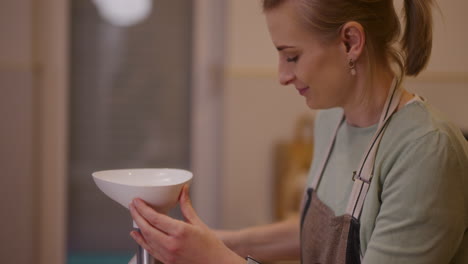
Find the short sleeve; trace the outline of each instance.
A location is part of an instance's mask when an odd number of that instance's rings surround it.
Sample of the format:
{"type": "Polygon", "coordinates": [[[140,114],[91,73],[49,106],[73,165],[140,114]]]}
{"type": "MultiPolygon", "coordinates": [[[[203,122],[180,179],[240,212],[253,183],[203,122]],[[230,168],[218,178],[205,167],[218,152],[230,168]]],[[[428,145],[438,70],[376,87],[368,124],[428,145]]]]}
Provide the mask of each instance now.
{"type": "Polygon", "coordinates": [[[439,131],[432,131],[409,144],[398,156],[396,160],[388,170],[382,185],[381,200],[381,206],[375,222],[375,226],[369,241],[363,260],[364,264],[387,264],[394,263],[403,264],[407,263],[416,264],[433,264],[449,263],[457,251],[463,238],[465,230],[465,208],[464,193],[466,188],[464,184],[464,171],[447,135],[439,131]]]}

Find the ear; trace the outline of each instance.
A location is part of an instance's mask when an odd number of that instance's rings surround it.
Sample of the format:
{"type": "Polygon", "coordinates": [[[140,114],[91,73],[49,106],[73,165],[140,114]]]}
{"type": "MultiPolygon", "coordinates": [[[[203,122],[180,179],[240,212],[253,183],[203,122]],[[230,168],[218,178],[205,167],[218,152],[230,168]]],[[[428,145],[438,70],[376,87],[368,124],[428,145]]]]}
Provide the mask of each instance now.
{"type": "Polygon", "coordinates": [[[349,59],[353,59],[355,61],[359,60],[360,57],[363,52],[365,44],[366,39],[365,38],[365,33],[363,28],[361,24],[353,21],[343,24],[340,34],[341,41],[344,45],[347,56],[349,59]]]}

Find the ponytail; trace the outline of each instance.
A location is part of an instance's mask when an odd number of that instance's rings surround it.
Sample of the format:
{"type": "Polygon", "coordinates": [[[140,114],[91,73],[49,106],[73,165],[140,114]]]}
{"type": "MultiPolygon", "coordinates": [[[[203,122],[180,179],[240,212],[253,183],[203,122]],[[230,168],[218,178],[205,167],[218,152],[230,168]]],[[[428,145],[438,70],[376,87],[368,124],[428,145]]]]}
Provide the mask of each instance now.
{"type": "Polygon", "coordinates": [[[402,48],[405,55],[404,71],[407,76],[416,76],[427,66],[430,56],[432,48],[432,29],[433,25],[431,8],[434,0],[404,0],[406,28],[402,40],[402,48]]]}

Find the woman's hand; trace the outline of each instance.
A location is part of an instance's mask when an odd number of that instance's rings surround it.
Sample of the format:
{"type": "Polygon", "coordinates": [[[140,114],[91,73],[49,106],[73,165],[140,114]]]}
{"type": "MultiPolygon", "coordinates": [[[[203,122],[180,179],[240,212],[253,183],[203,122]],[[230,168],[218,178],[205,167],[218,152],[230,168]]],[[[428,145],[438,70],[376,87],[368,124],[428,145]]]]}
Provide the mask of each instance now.
{"type": "Polygon", "coordinates": [[[204,264],[215,263],[236,264],[245,263],[245,260],[227,248],[205,224],[199,218],[193,208],[188,193],[188,186],[184,186],[180,198],[180,206],[182,213],[186,219],[186,222],[176,220],[166,215],[157,212],[140,199],[135,199],[129,207],[133,218],[140,229],[141,233],[134,231],[130,233],[136,242],[149,252],[152,256],[166,264],[185,264],[189,263],[194,264],[204,264]]]}

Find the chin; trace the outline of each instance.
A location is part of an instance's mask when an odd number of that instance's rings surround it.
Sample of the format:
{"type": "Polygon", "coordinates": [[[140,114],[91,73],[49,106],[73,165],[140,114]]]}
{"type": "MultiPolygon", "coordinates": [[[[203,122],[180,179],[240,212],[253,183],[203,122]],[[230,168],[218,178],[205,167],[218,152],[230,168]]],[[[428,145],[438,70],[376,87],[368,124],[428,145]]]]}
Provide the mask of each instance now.
{"type": "Polygon", "coordinates": [[[306,98],[306,103],[308,107],[309,108],[313,110],[323,109],[323,106],[318,102],[316,102],[318,101],[313,99],[315,98],[306,98]]]}
{"type": "Polygon", "coordinates": [[[309,108],[313,110],[327,109],[336,107],[338,106],[325,102],[321,102],[318,100],[313,100],[316,98],[306,98],[306,103],[308,107],[309,108]]]}

